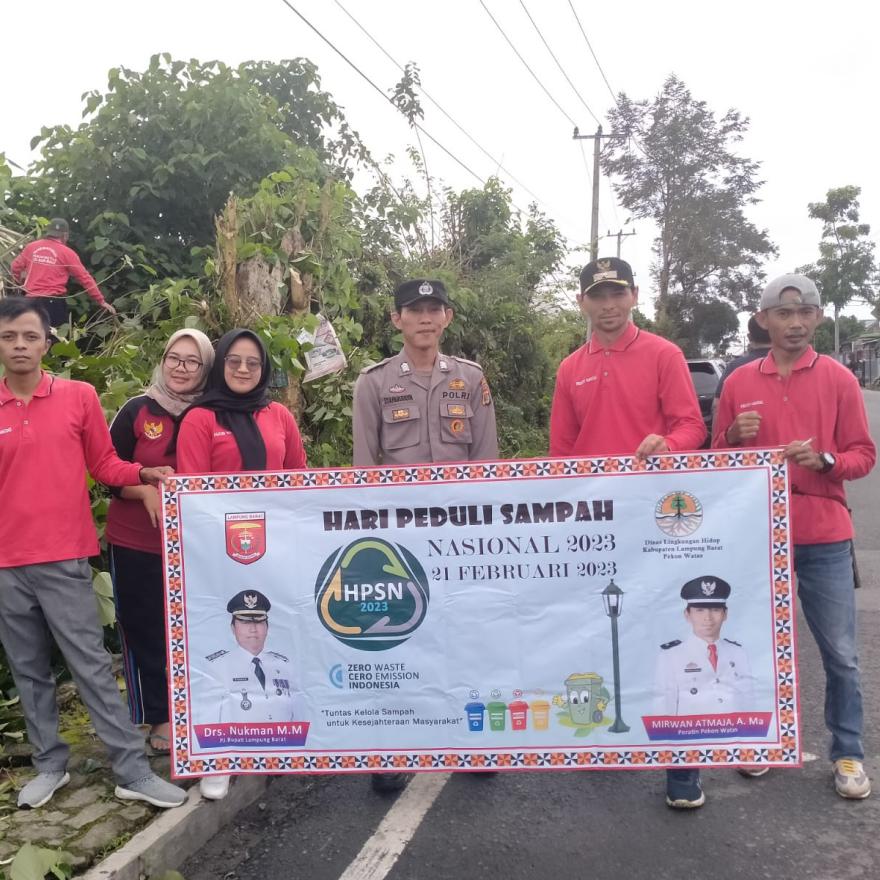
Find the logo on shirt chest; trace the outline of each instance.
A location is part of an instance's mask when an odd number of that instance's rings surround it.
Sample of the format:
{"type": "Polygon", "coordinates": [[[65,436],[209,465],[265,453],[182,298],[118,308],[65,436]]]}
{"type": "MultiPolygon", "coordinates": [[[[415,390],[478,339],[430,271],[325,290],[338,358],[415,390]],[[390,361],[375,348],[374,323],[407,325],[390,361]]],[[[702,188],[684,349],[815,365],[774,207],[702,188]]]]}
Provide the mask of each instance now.
{"type": "Polygon", "coordinates": [[[145,421],[143,428],[144,434],[147,438],[153,440],[158,439],[163,435],[164,429],[164,425],[161,421],[157,422],[145,421]]]}
{"type": "Polygon", "coordinates": [[[574,383],[576,387],[579,387],[597,380],[598,376],[594,375],[594,376],[583,378],[585,379],[577,380],[574,383]]]}

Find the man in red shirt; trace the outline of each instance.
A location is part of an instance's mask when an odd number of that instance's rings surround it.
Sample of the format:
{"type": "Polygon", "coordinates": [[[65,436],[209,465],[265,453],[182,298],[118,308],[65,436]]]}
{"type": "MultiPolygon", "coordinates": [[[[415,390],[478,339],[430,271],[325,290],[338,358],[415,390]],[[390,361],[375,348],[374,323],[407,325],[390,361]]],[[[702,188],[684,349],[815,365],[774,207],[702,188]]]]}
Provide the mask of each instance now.
{"type": "Polygon", "coordinates": [[[42,239],[29,243],[13,261],[11,267],[13,279],[24,288],[26,297],[37,298],[47,312],[52,326],[57,327],[69,321],[69,308],[66,298],[68,278],[72,276],[101,307],[113,315],[117,311],[105,299],[93,277],[88,273],[77,255],[67,244],[69,237],[69,226],[63,218],[51,219],[42,239]]]}
{"type": "MultiPolygon", "coordinates": [[[[592,322],[593,332],[589,340],[561,363],[557,375],[550,422],[550,455],[559,456],[635,455],[642,458],[661,452],[699,450],[707,433],[690,374],[681,350],[670,341],[637,328],[629,319],[639,297],[630,265],[621,259],[610,258],[589,263],[581,273],[578,301],[582,314],[592,322]]],[[[695,808],[705,803],[697,770],[667,770],[667,805],[676,808],[695,808]]]]}
{"type": "Polygon", "coordinates": [[[160,482],[170,468],[148,468],[122,460],[115,454],[98,397],[91,385],[55,377],[41,370],[41,360],[48,350],[50,327],[45,312],[36,300],[17,297],[0,299],[0,361],[6,373],[0,381],[0,484],[3,488],[3,514],[0,518],[0,636],[19,694],[37,774],[18,794],[18,806],[33,809],[48,802],[56,790],[68,782],[69,747],[59,736],[54,677],[50,667],[51,633],[63,653],[97,733],[108,749],[117,783],[115,795],[124,800],[143,800],[160,807],[176,807],[185,801],[184,791],[153,774],[145,755],[143,738],[127,717],[103,643],[88,558],[99,552],[86,483],[86,469],[101,483],[121,486],[160,482]]]}
{"type": "Polygon", "coordinates": [[[826,672],[825,721],[831,735],[830,753],[836,790],[842,797],[860,799],[870,795],[870,781],[863,768],[863,712],[857,651],[852,546],[853,529],[842,482],[866,476],[877,460],[858,383],[843,365],[814,351],[810,344],[815,330],[824,318],[817,286],[804,275],[788,274],[770,281],[762,295],[758,321],[769,333],[772,348],[766,357],[737,368],[724,385],[714,426],[713,447],[783,446],[790,470],[794,563],[798,592],[807,623],[817,642],[826,672]]]}

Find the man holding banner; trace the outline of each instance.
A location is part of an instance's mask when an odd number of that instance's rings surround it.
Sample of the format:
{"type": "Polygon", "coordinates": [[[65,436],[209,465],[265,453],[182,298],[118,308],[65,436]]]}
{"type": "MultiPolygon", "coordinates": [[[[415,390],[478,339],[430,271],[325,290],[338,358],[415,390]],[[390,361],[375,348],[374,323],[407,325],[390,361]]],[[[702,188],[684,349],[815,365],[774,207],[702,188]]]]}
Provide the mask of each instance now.
{"type": "MultiPolygon", "coordinates": [[[[671,342],[635,327],[630,318],[639,296],[630,265],[617,257],[592,261],[581,271],[578,303],[582,314],[592,322],[593,333],[587,342],[561,362],[557,375],[550,422],[550,455],[560,457],[614,455],[633,455],[643,458],[660,452],[698,450],[707,435],[683,352],[671,342]]],[[[666,803],[673,808],[696,808],[705,802],[697,770],[668,770],[666,803]]]]}
{"type": "Polygon", "coordinates": [[[724,384],[714,429],[713,447],[755,447],[782,446],[789,462],[793,515],[794,568],[804,615],[818,645],[826,673],[825,722],[832,736],[830,752],[835,788],[843,798],[863,799],[870,794],[871,784],[863,768],[863,713],[856,639],[852,528],[843,482],[867,476],[875,464],[876,453],[857,379],[842,365],[830,357],[818,355],[810,345],[815,330],[823,319],[820,295],[814,282],[803,275],[787,274],[770,281],[763,292],[757,321],[770,333],[771,351],[764,359],[741,366],[724,384]]]}
{"type": "MultiPolygon", "coordinates": [[[[488,384],[479,365],[474,362],[440,354],[440,340],[454,315],[444,283],[436,280],[417,279],[404,282],[394,291],[394,310],[391,314],[392,323],[403,334],[404,346],[400,354],[362,370],[354,389],[353,422],[354,466],[431,463],[441,461],[474,461],[498,459],[498,448],[494,406],[488,384]]],[[[402,788],[406,780],[403,773],[375,773],[371,778],[374,791],[387,792],[402,788]]]]}

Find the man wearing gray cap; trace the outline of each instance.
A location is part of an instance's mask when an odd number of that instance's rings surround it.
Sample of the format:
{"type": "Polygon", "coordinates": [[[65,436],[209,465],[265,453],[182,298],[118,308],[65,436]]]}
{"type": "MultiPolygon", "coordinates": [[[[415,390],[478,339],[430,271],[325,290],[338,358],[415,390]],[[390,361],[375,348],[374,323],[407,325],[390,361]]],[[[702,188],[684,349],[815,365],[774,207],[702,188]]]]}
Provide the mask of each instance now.
{"type": "Polygon", "coordinates": [[[877,459],[858,383],[849,370],[830,357],[818,355],[810,345],[815,329],[823,319],[821,301],[816,285],[804,275],[788,274],[770,281],[762,295],[757,321],[770,333],[771,351],[766,357],[738,368],[724,384],[714,428],[713,447],[782,447],[789,462],[795,575],[804,615],[818,645],[826,674],[825,721],[831,735],[830,756],[836,790],[842,797],[860,799],[870,795],[870,781],[863,768],[863,712],[857,649],[852,545],[853,531],[843,483],[869,474],[877,459]]]}
{"type": "Polygon", "coordinates": [[[114,315],[116,311],[112,304],[106,301],[95,280],[88,272],[77,255],[67,244],[69,237],[69,225],[63,218],[55,218],[50,221],[43,238],[29,243],[10,265],[13,279],[23,287],[27,297],[37,298],[47,311],[52,326],[57,327],[69,321],[69,308],[66,299],[68,279],[72,276],[99,306],[114,315]]]}
{"type": "Polygon", "coordinates": [[[353,418],[353,465],[358,466],[429,463],[434,462],[490,460],[498,457],[494,406],[488,384],[479,365],[463,358],[444,355],[439,350],[442,334],[454,316],[445,285],[437,280],[415,279],[402,283],[395,291],[391,321],[403,336],[403,348],[400,353],[362,370],[354,389],[353,418]]]}
{"type": "Polygon", "coordinates": [[[684,615],[692,629],[692,634],[684,640],[675,640],[662,645],[656,676],[656,713],[666,715],[692,715],[747,711],[753,708],[753,681],[746,652],[739,642],[721,637],[721,629],[727,618],[727,601],[732,590],[728,582],[713,575],[705,575],[688,581],[682,588],[681,597],[687,604],[684,615]]]}
{"type": "MultiPolygon", "coordinates": [[[[297,704],[294,696],[295,690],[288,656],[265,648],[269,627],[268,614],[272,603],[259,590],[245,589],[233,596],[226,605],[231,617],[231,628],[236,644],[231,650],[221,649],[207,656],[211,677],[222,685],[223,695],[215,721],[220,722],[273,722],[302,720],[303,707],[297,704]]],[[[210,799],[222,799],[229,790],[229,776],[202,777],[199,787],[203,796],[210,799]]]]}

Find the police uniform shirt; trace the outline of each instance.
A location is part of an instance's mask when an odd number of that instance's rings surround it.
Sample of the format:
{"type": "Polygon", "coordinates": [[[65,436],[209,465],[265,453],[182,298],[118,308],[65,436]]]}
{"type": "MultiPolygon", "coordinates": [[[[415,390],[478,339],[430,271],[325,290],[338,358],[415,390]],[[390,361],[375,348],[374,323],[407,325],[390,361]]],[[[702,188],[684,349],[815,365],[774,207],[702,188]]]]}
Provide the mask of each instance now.
{"type": "Polygon", "coordinates": [[[208,656],[210,676],[222,687],[223,694],[220,703],[217,720],[221,722],[248,722],[301,720],[305,717],[300,696],[296,693],[289,661],[285,655],[269,650],[264,650],[258,655],[254,655],[237,645],[233,649],[208,656]],[[259,659],[265,682],[261,684],[254,659],[259,659]]]}
{"type": "Polygon", "coordinates": [[[712,667],[707,642],[693,635],[684,641],[675,641],[662,646],[657,668],[656,695],[656,714],[669,715],[693,715],[748,711],[754,709],[753,696],[753,681],[746,652],[737,642],[722,638],[715,643],[717,650],[717,670],[712,667]]]}
{"type": "Polygon", "coordinates": [[[494,405],[482,369],[478,364],[461,358],[438,354],[430,375],[417,373],[402,353],[362,370],[355,385],[353,412],[354,466],[431,463],[432,462],[492,460],[498,458],[498,451],[494,405]]]}

